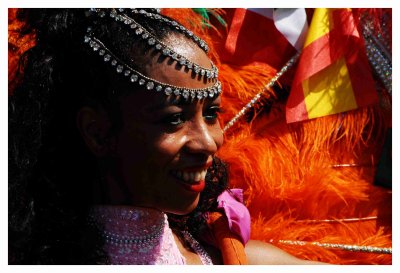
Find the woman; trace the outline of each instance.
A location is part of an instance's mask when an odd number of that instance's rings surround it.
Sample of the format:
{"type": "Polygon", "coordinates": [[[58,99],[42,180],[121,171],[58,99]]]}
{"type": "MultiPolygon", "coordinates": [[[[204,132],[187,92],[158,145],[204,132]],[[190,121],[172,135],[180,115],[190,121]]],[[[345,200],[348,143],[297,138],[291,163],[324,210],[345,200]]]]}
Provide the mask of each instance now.
{"type": "MultiPolygon", "coordinates": [[[[63,10],[54,9],[42,10],[23,10],[18,16],[28,24],[25,32],[35,31],[37,44],[27,52],[22,60],[24,77],[10,98],[9,108],[10,148],[9,214],[10,248],[9,264],[221,264],[222,260],[219,250],[212,245],[212,239],[205,240],[203,235],[207,233],[206,214],[219,209],[217,199],[228,187],[224,164],[214,156],[223,143],[223,136],[219,121],[221,85],[218,80],[218,71],[207,56],[207,45],[190,31],[154,10],[119,9],[63,10]]],[[[245,245],[248,263],[309,263],[297,259],[267,244],[251,241],[245,245]]],[[[244,209],[242,205],[229,195],[234,207],[244,209]]],[[[247,242],[245,231],[238,232],[242,241],[247,242]]]]}

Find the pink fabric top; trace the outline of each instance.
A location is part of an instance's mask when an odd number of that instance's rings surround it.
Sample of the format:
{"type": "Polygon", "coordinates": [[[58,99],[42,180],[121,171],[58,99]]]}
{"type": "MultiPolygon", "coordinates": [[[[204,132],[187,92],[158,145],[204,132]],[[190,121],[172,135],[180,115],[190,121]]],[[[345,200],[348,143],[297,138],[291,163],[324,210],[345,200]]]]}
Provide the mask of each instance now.
{"type": "Polygon", "coordinates": [[[91,212],[91,218],[93,222],[103,233],[105,240],[104,249],[108,255],[110,264],[122,264],[126,265],[130,264],[153,265],[181,265],[186,263],[185,259],[179,250],[176,244],[171,230],[169,227],[166,214],[158,210],[147,208],[111,206],[95,206],[91,212]]]}
{"type": "MultiPolygon", "coordinates": [[[[174,238],[168,223],[167,215],[159,210],[149,208],[137,207],[113,206],[97,206],[92,208],[90,215],[90,219],[94,225],[96,225],[101,232],[105,240],[104,250],[108,255],[110,264],[123,264],[176,265],[186,264],[186,260],[180,252],[174,238]]],[[[245,245],[250,237],[250,215],[248,210],[243,203],[242,189],[232,189],[222,193],[218,198],[218,208],[226,214],[230,229],[238,235],[245,245]]],[[[184,238],[191,245],[193,249],[197,253],[204,264],[212,264],[211,260],[199,243],[189,234],[184,233],[184,238]]],[[[215,245],[213,236],[210,232],[205,234],[204,239],[209,243],[215,245]]]]}

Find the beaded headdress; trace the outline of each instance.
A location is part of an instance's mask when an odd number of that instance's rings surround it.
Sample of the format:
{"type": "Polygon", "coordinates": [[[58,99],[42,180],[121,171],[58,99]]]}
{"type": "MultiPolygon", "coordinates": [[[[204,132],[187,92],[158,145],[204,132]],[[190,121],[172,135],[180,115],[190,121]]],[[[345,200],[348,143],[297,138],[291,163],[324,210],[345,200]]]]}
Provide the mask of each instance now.
{"type": "Polygon", "coordinates": [[[172,95],[186,99],[202,99],[204,98],[217,96],[222,92],[221,84],[218,80],[218,68],[210,61],[211,68],[206,68],[196,63],[189,58],[181,54],[176,53],[172,48],[157,38],[157,36],[136,21],[132,16],[143,16],[150,19],[159,21],[175,29],[194,41],[204,52],[208,53],[208,45],[204,41],[175,21],[159,14],[159,10],[149,11],[142,9],[95,9],[91,8],[90,12],[101,18],[109,17],[123,25],[130,33],[133,39],[146,43],[156,51],[178,63],[196,75],[196,78],[202,78],[215,82],[212,86],[205,88],[189,88],[182,86],[177,86],[161,82],[153,78],[147,76],[143,73],[134,69],[115,54],[95,35],[90,25],[84,37],[84,43],[90,46],[92,50],[102,58],[105,63],[109,63],[113,67],[115,67],[116,72],[123,75],[133,83],[143,86],[148,90],[153,90],[157,92],[163,93],[168,96],[172,95]]]}

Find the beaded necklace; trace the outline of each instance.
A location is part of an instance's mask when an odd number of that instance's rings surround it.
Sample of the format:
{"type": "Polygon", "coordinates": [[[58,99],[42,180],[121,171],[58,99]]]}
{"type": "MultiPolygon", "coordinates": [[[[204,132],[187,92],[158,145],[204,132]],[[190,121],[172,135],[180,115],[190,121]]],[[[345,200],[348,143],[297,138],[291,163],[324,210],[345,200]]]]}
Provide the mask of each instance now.
{"type": "MultiPolygon", "coordinates": [[[[175,242],[172,231],[169,227],[166,213],[154,209],[144,208],[102,206],[97,206],[91,209],[89,216],[89,224],[96,226],[104,240],[104,249],[109,257],[109,264],[186,264],[185,259],[180,252],[175,242]]],[[[211,258],[198,241],[197,242],[187,230],[182,233],[184,239],[199,256],[204,265],[212,265],[211,258]]]]}

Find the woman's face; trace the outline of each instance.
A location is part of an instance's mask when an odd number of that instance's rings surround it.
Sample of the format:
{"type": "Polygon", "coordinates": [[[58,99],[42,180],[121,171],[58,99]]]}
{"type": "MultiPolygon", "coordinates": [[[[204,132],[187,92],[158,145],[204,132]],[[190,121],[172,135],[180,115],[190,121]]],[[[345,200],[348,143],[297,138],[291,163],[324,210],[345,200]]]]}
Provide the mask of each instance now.
{"type": "MultiPolygon", "coordinates": [[[[220,109],[220,98],[210,98],[188,102],[153,91],[141,90],[120,98],[120,106],[122,114],[123,128],[115,137],[115,168],[109,178],[110,196],[112,204],[119,204],[152,207],[166,212],[178,214],[186,214],[192,211],[197,205],[200,193],[205,187],[205,172],[211,165],[212,157],[223,143],[223,134],[217,117],[220,109]]],[[[159,64],[156,57],[146,65],[147,75],[160,81],[178,86],[184,86],[190,88],[204,88],[214,84],[192,76],[191,72],[184,72],[184,68],[179,68],[165,60],[159,64]]],[[[207,55],[182,36],[177,36],[166,41],[179,53],[189,57],[202,66],[211,67],[210,62],[207,55]]]]}

